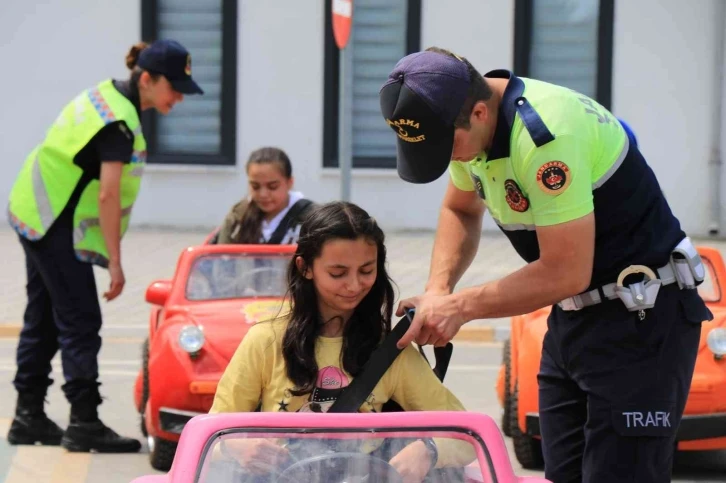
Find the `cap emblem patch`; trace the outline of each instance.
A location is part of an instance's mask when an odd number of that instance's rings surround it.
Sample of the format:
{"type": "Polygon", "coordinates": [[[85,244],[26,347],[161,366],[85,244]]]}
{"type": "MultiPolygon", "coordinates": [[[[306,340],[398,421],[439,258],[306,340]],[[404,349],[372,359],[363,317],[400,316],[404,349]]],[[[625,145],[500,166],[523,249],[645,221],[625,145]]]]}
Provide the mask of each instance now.
{"type": "Polygon", "coordinates": [[[413,129],[418,131],[420,128],[420,124],[412,119],[405,119],[391,120],[386,117],[386,121],[397,133],[398,137],[407,142],[415,143],[423,141],[426,139],[425,135],[415,135],[409,134],[409,130],[413,129]]]}

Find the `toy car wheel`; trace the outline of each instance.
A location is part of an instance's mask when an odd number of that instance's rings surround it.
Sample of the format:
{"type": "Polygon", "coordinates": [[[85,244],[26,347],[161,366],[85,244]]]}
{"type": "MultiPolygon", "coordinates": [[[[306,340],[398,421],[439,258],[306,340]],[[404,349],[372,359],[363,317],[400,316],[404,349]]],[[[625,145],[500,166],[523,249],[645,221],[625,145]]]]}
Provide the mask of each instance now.
{"type": "Polygon", "coordinates": [[[510,390],[511,376],[511,340],[507,339],[504,343],[503,350],[502,362],[504,366],[503,412],[501,423],[502,431],[506,436],[511,437],[512,435],[510,421],[511,423],[511,394],[510,390]]]}
{"type": "Polygon", "coordinates": [[[140,428],[144,437],[148,437],[148,433],[145,422],[145,410],[149,396],[149,372],[148,368],[149,356],[149,341],[147,337],[142,346],[142,369],[143,373],[142,380],[142,389],[140,411],[140,428]]]}
{"type": "Polygon", "coordinates": [[[510,417],[510,426],[516,458],[524,469],[543,469],[544,463],[541,444],[541,440],[522,432],[518,423],[518,388],[515,384],[514,392],[511,396],[510,417]]]}
{"type": "Polygon", "coordinates": [[[154,469],[165,472],[169,471],[172,465],[177,447],[178,443],[166,440],[156,437],[149,436],[148,439],[150,464],[154,469]]]}

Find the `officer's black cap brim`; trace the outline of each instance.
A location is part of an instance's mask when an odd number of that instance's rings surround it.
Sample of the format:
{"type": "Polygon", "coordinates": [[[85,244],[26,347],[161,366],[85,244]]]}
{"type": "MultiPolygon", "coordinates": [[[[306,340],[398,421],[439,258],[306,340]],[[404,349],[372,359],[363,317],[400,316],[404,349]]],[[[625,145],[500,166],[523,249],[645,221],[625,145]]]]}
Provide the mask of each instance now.
{"type": "Polygon", "coordinates": [[[410,183],[423,184],[433,182],[442,176],[447,170],[450,163],[454,140],[454,129],[453,128],[441,133],[436,141],[428,139],[426,145],[414,146],[400,139],[397,144],[397,170],[399,177],[410,183]]]}
{"type": "Polygon", "coordinates": [[[180,93],[188,95],[197,94],[204,94],[203,90],[199,86],[195,81],[190,78],[189,79],[173,80],[169,80],[170,84],[171,84],[173,89],[180,93]]]}
{"type": "MultiPolygon", "coordinates": [[[[397,171],[400,178],[410,183],[421,184],[433,182],[439,178],[446,172],[450,162],[454,143],[454,126],[445,124],[438,115],[434,113],[425,101],[401,82],[394,82],[382,87],[380,94],[381,109],[384,118],[393,120],[404,119],[410,119],[416,121],[421,127],[410,134],[408,141],[397,135],[397,171]],[[409,140],[423,135],[423,140],[415,142],[409,140]]],[[[392,126],[395,133],[399,130],[392,126]]]]}

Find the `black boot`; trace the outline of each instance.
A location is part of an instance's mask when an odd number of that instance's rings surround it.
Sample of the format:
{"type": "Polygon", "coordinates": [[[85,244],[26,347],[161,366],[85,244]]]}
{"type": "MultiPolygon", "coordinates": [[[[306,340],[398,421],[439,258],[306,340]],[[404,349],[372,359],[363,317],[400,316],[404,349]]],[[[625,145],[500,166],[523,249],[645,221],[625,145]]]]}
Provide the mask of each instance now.
{"type": "Polygon", "coordinates": [[[8,443],[12,445],[33,445],[38,444],[59,446],[64,433],[62,429],[55,423],[47,417],[44,411],[44,394],[35,394],[23,393],[18,395],[18,397],[15,416],[8,432],[7,439],[8,443]]]}
{"type": "Polygon", "coordinates": [[[71,410],[70,423],[62,438],[61,445],[70,452],[124,453],[131,453],[140,451],[141,444],[138,440],[121,436],[103,423],[98,417],[96,405],[92,404],[77,403],[72,405],[71,410]]]}

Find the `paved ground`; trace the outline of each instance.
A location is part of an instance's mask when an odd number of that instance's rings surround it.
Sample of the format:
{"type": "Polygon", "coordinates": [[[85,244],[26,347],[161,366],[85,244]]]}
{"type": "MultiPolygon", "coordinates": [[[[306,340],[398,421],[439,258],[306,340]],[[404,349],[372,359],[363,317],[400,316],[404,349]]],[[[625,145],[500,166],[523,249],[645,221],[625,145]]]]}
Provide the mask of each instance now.
{"type": "MultiPolygon", "coordinates": [[[[128,235],[123,247],[127,284],[124,294],[115,302],[101,304],[105,319],[103,331],[104,343],[100,358],[103,395],[106,399],[100,410],[102,418],[118,432],[141,438],[132,399],[132,385],[140,365],[140,346],[145,334],[148,307],[143,298],[145,289],[152,280],[171,276],[179,253],[184,247],[198,243],[204,236],[203,232],[135,229],[128,235]]],[[[22,318],[25,301],[24,286],[25,278],[23,253],[13,233],[0,228],[0,251],[5,254],[6,262],[0,275],[0,337],[0,371],[0,387],[6,388],[0,400],[0,483],[35,482],[41,483],[92,482],[116,483],[127,482],[139,475],[153,473],[149,466],[145,446],[140,455],[104,455],[70,454],[57,448],[11,447],[3,440],[14,409],[14,394],[11,383],[15,368],[14,353],[17,342],[12,336],[22,318]]],[[[494,390],[497,369],[501,356],[501,342],[481,342],[486,339],[502,339],[506,334],[507,320],[472,321],[470,337],[480,342],[458,342],[447,380],[449,386],[470,410],[485,412],[499,420],[499,409],[494,390]]],[[[432,241],[432,233],[393,233],[389,235],[390,271],[403,296],[414,295],[421,291],[426,280],[432,241]]],[[[460,283],[461,287],[502,276],[522,265],[502,235],[489,233],[483,237],[480,249],[472,268],[460,283]]],[[[726,452],[679,454],[674,481],[726,482],[726,452]]],[[[55,384],[49,394],[48,414],[63,426],[68,422],[68,407],[61,394],[62,375],[57,357],[54,363],[55,384]]],[[[108,278],[105,271],[98,270],[99,293],[107,288],[108,278]]],[[[523,471],[511,456],[518,474],[541,474],[523,471]]],[[[708,242],[724,251],[726,242],[708,242]]]]}
{"type": "MultiPolygon", "coordinates": [[[[101,306],[104,319],[104,330],[119,335],[145,325],[148,307],[144,301],[145,290],[151,281],[172,276],[180,251],[188,246],[200,243],[207,233],[201,231],[184,231],[165,229],[136,228],[130,231],[123,243],[123,263],[127,282],[125,290],[119,298],[109,303],[103,301],[101,306]]],[[[398,292],[404,298],[422,293],[428,275],[428,270],[433,241],[433,232],[396,232],[386,234],[390,273],[398,292]]],[[[13,332],[21,324],[25,302],[25,274],[23,253],[15,234],[10,229],[0,228],[0,253],[6,254],[6,261],[0,276],[0,334],[13,332]]],[[[462,278],[457,288],[467,287],[502,277],[525,265],[502,234],[493,232],[483,234],[477,255],[469,270],[462,278]]],[[[503,340],[507,337],[508,319],[489,319],[469,322],[464,328],[461,339],[477,341],[503,340]]],[[[96,269],[99,294],[108,289],[108,278],[106,270],[96,269]]],[[[695,242],[712,245],[726,253],[726,240],[695,240],[695,242]]]]}
{"type": "MultiPolygon", "coordinates": [[[[141,229],[133,229],[123,242],[122,251],[123,262],[127,283],[124,292],[118,299],[110,303],[102,302],[105,330],[123,332],[146,323],[148,308],[144,301],[144,292],[149,283],[155,279],[169,277],[173,274],[178,255],[183,248],[200,243],[205,236],[205,232],[141,229]]],[[[388,233],[389,270],[400,294],[406,297],[419,294],[423,290],[428,274],[428,269],[434,234],[428,232],[415,233],[388,233]]],[[[6,262],[0,274],[0,330],[10,331],[21,323],[25,304],[25,273],[23,252],[13,231],[2,228],[0,232],[0,252],[6,254],[6,262]]],[[[461,280],[459,287],[465,287],[503,276],[522,265],[516,254],[503,236],[498,234],[486,234],[482,239],[479,252],[471,268],[461,280]]],[[[483,329],[506,327],[507,319],[494,319],[486,321],[474,321],[467,325],[475,329],[479,338],[494,334],[483,329]]],[[[106,270],[96,269],[99,293],[105,291],[109,284],[106,270]]]]}

